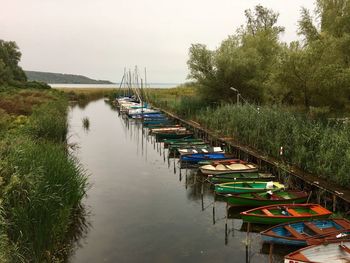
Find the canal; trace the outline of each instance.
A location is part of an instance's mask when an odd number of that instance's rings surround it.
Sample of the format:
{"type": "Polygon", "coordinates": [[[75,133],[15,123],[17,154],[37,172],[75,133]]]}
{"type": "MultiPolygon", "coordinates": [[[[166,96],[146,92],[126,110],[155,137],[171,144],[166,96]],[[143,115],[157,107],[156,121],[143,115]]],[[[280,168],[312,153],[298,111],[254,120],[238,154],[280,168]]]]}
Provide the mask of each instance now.
{"type": "MultiPolygon", "coordinates": [[[[102,99],[90,103],[84,108],[72,106],[69,113],[69,143],[74,146],[74,153],[88,172],[90,186],[83,204],[86,210],[86,226],[83,234],[77,241],[69,262],[79,263],[98,262],[259,262],[269,262],[269,248],[262,244],[259,234],[250,232],[248,246],[247,241],[246,225],[239,219],[235,218],[236,211],[231,211],[226,219],[226,203],[218,200],[214,201],[214,194],[209,184],[203,181],[203,177],[197,175],[196,170],[180,169],[176,160],[167,158],[167,151],[162,144],[156,142],[140,124],[124,119],[102,99]],[[89,117],[90,125],[88,130],[84,129],[82,122],[83,117],[89,117]]],[[[280,255],[290,252],[274,248],[273,260],[278,263],[284,258],[280,255]]]]}

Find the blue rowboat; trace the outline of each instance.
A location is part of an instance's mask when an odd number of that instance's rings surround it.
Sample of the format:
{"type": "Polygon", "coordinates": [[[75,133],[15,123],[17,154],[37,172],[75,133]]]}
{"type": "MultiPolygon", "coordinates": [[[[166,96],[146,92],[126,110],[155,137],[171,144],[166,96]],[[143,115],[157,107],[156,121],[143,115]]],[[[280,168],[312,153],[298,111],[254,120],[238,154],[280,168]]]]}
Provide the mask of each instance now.
{"type": "Polygon", "coordinates": [[[197,163],[201,161],[210,160],[217,160],[232,159],[233,157],[234,156],[223,153],[219,153],[214,152],[210,153],[199,153],[182,155],[180,158],[181,161],[189,163],[197,163]]]}
{"type": "Polygon", "coordinates": [[[310,221],[302,221],[290,223],[283,223],[273,227],[261,232],[262,238],[264,242],[286,245],[297,246],[306,246],[311,243],[314,244],[320,241],[321,244],[323,239],[324,240],[335,238],[339,234],[344,235],[344,231],[348,233],[350,232],[350,221],[342,218],[337,219],[322,219],[310,221]]]}

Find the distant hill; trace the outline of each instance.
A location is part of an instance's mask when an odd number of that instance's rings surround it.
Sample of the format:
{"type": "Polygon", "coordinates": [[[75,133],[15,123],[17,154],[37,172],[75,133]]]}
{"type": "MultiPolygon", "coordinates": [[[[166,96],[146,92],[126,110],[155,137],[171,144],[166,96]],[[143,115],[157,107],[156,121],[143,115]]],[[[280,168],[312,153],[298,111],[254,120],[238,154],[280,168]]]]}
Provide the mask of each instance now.
{"type": "Polygon", "coordinates": [[[97,80],[91,79],[85,76],[79,75],[68,74],[56,73],[45,72],[33,71],[24,71],[27,76],[28,80],[33,81],[41,81],[46,83],[65,84],[113,84],[112,82],[105,80],[97,80]]]}

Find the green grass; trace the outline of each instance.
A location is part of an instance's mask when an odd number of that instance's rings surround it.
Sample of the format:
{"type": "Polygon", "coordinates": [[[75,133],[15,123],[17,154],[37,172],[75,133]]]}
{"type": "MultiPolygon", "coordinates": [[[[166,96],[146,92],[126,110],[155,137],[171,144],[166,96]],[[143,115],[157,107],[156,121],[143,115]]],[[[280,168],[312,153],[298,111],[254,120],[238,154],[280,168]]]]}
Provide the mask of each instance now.
{"type": "Polygon", "coordinates": [[[224,137],[231,137],[242,144],[247,145],[279,160],[296,166],[306,171],[344,187],[350,187],[350,124],[343,123],[335,120],[328,120],[323,112],[319,113],[314,110],[308,113],[301,109],[270,106],[259,107],[248,104],[238,106],[234,104],[212,104],[202,98],[196,88],[186,88],[152,90],[149,94],[149,98],[152,104],[175,113],[185,118],[193,120],[224,137]],[[284,150],[282,157],[279,153],[281,146],[284,150]]]}
{"type": "MultiPolygon", "coordinates": [[[[43,99],[38,103],[28,103],[32,100],[25,100],[29,110],[26,117],[15,110],[9,112],[5,109],[0,109],[0,262],[60,262],[64,260],[63,251],[67,250],[67,238],[70,234],[71,227],[75,220],[74,216],[79,209],[81,200],[85,194],[87,183],[85,173],[77,160],[70,155],[66,147],[67,121],[67,111],[68,101],[59,91],[38,91],[34,90],[33,94],[43,99]]],[[[0,100],[11,101],[17,97],[16,92],[22,94],[23,90],[13,90],[0,95],[0,100]]],[[[32,91],[26,90],[27,94],[32,91]]],[[[25,97],[33,97],[29,95],[25,97]]]]}

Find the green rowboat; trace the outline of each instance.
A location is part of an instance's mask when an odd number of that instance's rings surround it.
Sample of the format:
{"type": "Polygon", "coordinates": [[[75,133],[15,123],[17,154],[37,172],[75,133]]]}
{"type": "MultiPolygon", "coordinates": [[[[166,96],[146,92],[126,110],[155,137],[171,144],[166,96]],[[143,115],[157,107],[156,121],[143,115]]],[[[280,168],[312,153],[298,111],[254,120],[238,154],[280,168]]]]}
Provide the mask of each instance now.
{"type": "Polygon", "coordinates": [[[264,206],[253,209],[240,213],[243,220],[247,222],[261,224],[277,224],[291,222],[309,220],[317,219],[322,218],[327,218],[333,213],[325,208],[317,204],[281,204],[279,205],[274,205],[264,206]]]}
{"type": "Polygon", "coordinates": [[[282,190],[280,191],[270,192],[270,191],[258,193],[250,193],[232,194],[228,194],[224,195],[228,204],[238,206],[254,206],[254,207],[271,205],[278,204],[288,204],[301,203],[305,203],[308,197],[308,195],[306,192],[294,190],[282,190]]]}
{"type": "Polygon", "coordinates": [[[215,185],[215,192],[220,194],[233,193],[239,193],[258,192],[262,192],[272,190],[270,191],[275,191],[279,190],[284,189],[284,185],[279,183],[280,182],[261,182],[249,181],[247,182],[234,182],[226,183],[215,185]]]}
{"type": "Polygon", "coordinates": [[[209,175],[208,176],[209,181],[214,184],[218,184],[232,182],[253,181],[270,181],[274,179],[275,178],[272,174],[268,173],[258,173],[252,172],[254,173],[240,173],[222,174],[213,176],[209,175]]]}

